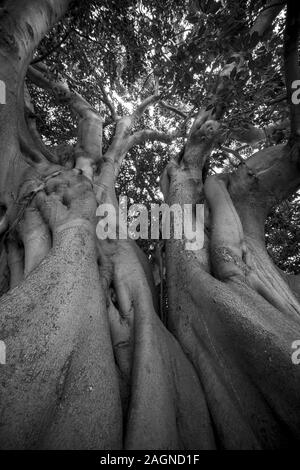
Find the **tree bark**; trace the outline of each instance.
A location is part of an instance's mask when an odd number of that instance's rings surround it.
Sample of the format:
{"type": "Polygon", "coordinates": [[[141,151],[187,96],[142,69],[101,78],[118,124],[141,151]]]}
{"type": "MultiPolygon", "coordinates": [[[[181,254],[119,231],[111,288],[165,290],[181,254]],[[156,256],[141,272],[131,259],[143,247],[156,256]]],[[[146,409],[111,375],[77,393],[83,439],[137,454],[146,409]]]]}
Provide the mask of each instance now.
{"type": "MultiPolygon", "coordinates": [[[[264,244],[264,224],[266,215],[274,203],[289,195],[299,187],[299,168],[289,146],[270,149],[256,154],[235,172],[227,177],[208,179],[204,188],[207,201],[210,207],[210,223],[209,238],[201,251],[191,252],[186,250],[183,241],[173,240],[168,241],[166,250],[169,307],[169,327],[194,365],[204,389],[216,434],[217,446],[226,449],[257,448],[277,448],[295,446],[299,438],[299,401],[298,392],[300,377],[299,369],[291,362],[292,344],[300,334],[299,305],[296,299],[268,257],[264,244]]],[[[187,146],[180,165],[173,165],[169,171],[169,204],[203,203],[201,170],[206,157],[205,152],[198,147],[198,152],[187,146]]]]}

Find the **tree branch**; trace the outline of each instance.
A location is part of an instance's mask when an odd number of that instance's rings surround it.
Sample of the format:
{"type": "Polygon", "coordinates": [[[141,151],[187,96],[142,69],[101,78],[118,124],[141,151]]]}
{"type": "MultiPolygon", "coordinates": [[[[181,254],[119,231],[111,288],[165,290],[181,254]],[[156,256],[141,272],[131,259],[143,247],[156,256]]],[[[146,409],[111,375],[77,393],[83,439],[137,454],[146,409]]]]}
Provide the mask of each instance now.
{"type": "Polygon", "coordinates": [[[230,175],[230,193],[236,207],[242,220],[244,229],[247,224],[247,231],[251,233],[254,222],[260,227],[261,236],[264,242],[263,236],[265,219],[272,208],[294,193],[300,186],[300,170],[293,156],[292,151],[289,145],[275,145],[277,146],[268,147],[255,153],[245,161],[245,165],[239,165],[235,172],[230,175]],[[249,217],[249,225],[247,220],[249,217]]]}
{"type": "Polygon", "coordinates": [[[65,12],[71,0],[24,0],[20,2],[16,1],[5,2],[5,8],[1,8],[0,23],[1,35],[2,39],[0,47],[0,79],[6,84],[7,96],[7,104],[1,108],[0,145],[1,174],[0,181],[2,188],[6,187],[8,174],[12,159],[21,151],[28,164],[33,165],[42,173],[47,170],[49,164],[41,152],[37,151],[35,145],[31,151],[32,138],[25,119],[24,106],[23,85],[26,72],[34,51],[44,36],[65,12]]]}
{"type": "Polygon", "coordinates": [[[155,92],[154,94],[148,97],[139,104],[135,110],[133,114],[133,118],[135,119],[139,119],[148,107],[153,104],[158,102],[160,98],[160,96],[158,92],[155,92]]]}
{"type": "Polygon", "coordinates": [[[55,98],[59,104],[68,104],[73,109],[75,113],[81,115],[84,110],[84,106],[92,109],[96,114],[97,112],[81,95],[76,92],[70,90],[68,85],[66,81],[61,81],[53,79],[50,72],[44,64],[39,63],[34,66],[29,66],[27,74],[29,78],[33,83],[39,87],[52,92],[55,98]]]}
{"type": "Polygon", "coordinates": [[[100,98],[103,103],[107,106],[110,111],[113,122],[118,120],[118,116],[114,105],[112,101],[109,97],[104,87],[100,82],[99,85],[103,96],[100,98]]]}
{"type": "Polygon", "coordinates": [[[222,146],[220,146],[220,150],[226,153],[227,154],[231,154],[236,158],[243,164],[246,164],[245,160],[241,157],[238,151],[233,149],[222,146]]]}
{"type": "Polygon", "coordinates": [[[189,113],[182,110],[165,102],[166,101],[160,101],[159,104],[162,107],[174,113],[179,115],[180,117],[187,118],[189,115],[189,113]]]}
{"type": "Polygon", "coordinates": [[[170,143],[177,138],[183,137],[183,131],[181,130],[179,131],[177,130],[172,133],[168,133],[150,129],[144,129],[134,133],[130,138],[128,143],[129,149],[135,145],[139,145],[147,141],[159,141],[165,143],[170,143]]]}
{"type": "Polygon", "coordinates": [[[95,109],[80,95],[76,92],[70,90],[68,84],[63,81],[56,81],[51,78],[47,69],[44,65],[40,64],[34,67],[30,66],[28,70],[28,77],[38,86],[51,91],[54,95],[58,103],[68,104],[75,113],[79,116],[78,133],[78,141],[75,149],[76,167],[82,170],[88,178],[92,178],[93,174],[93,164],[100,160],[102,153],[102,119],[95,109]]]}

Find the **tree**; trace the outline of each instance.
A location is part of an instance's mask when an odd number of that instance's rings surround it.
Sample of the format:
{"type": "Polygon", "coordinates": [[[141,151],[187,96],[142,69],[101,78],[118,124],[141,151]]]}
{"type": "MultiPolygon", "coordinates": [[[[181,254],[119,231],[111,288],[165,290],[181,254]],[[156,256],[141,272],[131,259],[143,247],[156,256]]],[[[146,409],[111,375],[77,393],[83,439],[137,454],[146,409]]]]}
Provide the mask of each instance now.
{"type": "MultiPolygon", "coordinates": [[[[65,0],[8,0],[1,3],[1,79],[6,91],[5,103],[0,105],[1,226],[1,339],[7,347],[7,364],[1,367],[1,416],[0,439],[2,448],[122,448],[133,449],[275,448],[293,446],[299,441],[299,367],[292,362],[293,346],[300,336],[298,276],[279,270],[267,253],[264,230],[266,219],[286,199],[295,211],[300,180],[299,149],[299,106],[292,101],[293,83],[300,78],[298,56],[300,9],[296,2],[279,3],[196,1],[184,2],[89,1],[87,6],[65,0]],[[161,189],[168,204],[205,204],[204,246],[196,250],[186,250],[187,238],[175,239],[174,231],[164,247],[167,293],[167,320],[163,323],[149,259],[132,239],[96,238],[96,208],[108,203],[118,211],[116,190],[149,202],[160,199],[154,180],[169,157],[161,178],[161,189]],[[282,30],[285,29],[282,63],[282,30]],[[137,175],[137,185],[132,184],[132,175],[137,175]]],[[[286,270],[296,272],[295,254],[286,270]]],[[[275,215],[267,224],[270,235],[277,219],[275,215]]],[[[195,210],[190,216],[195,225],[195,210]]]]}

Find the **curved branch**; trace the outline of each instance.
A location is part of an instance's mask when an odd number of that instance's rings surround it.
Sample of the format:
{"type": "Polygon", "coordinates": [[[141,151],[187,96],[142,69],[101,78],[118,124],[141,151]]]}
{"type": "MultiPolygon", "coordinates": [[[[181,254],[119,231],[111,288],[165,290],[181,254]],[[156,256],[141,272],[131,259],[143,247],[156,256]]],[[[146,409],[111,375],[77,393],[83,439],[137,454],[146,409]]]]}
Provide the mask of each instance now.
{"type": "Polygon", "coordinates": [[[130,148],[135,145],[139,145],[147,141],[159,141],[165,143],[170,143],[177,138],[183,137],[183,133],[181,129],[181,131],[175,131],[172,133],[168,133],[150,129],[144,129],[134,133],[130,138],[128,146],[130,148]]]}
{"type": "Polygon", "coordinates": [[[112,118],[113,121],[117,121],[118,117],[115,107],[112,101],[108,95],[104,87],[100,82],[99,85],[103,96],[101,97],[101,101],[107,106],[110,111],[112,118]]]}
{"type": "Polygon", "coordinates": [[[160,100],[160,96],[158,92],[156,91],[154,94],[148,97],[139,104],[135,110],[133,114],[134,119],[139,119],[143,114],[147,108],[151,105],[156,103],[160,100]]]}
{"type": "Polygon", "coordinates": [[[245,160],[241,157],[238,151],[233,149],[222,146],[221,145],[220,150],[226,153],[227,154],[231,154],[241,162],[239,163],[246,164],[245,160]]]}
{"type": "Polygon", "coordinates": [[[173,113],[178,114],[180,117],[187,118],[189,117],[189,113],[182,110],[176,107],[171,105],[164,101],[160,101],[159,104],[162,107],[168,110],[173,113]]]}
{"type": "Polygon", "coordinates": [[[88,178],[92,178],[93,174],[93,164],[97,163],[102,158],[102,131],[103,123],[102,119],[95,109],[78,93],[70,90],[68,84],[62,81],[55,81],[50,77],[46,67],[40,63],[38,66],[28,68],[28,77],[38,86],[51,91],[54,95],[58,103],[68,104],[71,108],[79,117],[78,134],[78,141],[75,151],[76,167],[82,170],[88,178]]]}

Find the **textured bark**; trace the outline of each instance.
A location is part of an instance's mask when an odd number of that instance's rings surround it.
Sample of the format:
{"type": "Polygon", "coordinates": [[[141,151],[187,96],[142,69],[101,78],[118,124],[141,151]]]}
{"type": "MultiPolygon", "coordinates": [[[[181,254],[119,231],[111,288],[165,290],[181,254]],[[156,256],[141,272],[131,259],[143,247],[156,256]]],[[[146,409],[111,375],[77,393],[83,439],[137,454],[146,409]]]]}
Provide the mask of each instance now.
{"type": "MultiPolygon", "coordinates": [[[[204,389],[215,432],[218,448],[275,448],[296,446],[299,439],[299,411],[300,405],[298,393],[300,377],[299,369],[291,362],[291,344],[300,336],[299,304],[287,285],[269,259],[264,246],[263,228],[266,215],[276,200],[280,200],[299,187],[299,175],[297,164],[291,156],[290,148],[285,149],[280,147],[257,154],[233,174],[224,179],[206,180],[205,192],[210,208],[210,239],[199,252],[188,252],[182,241],[173,240],[167,241],[167,271],[169,306],[169,327],[194,365],[204,389]]],[[[201,169],[206,157],[205,153],[190,151],[187,146],[181,164],[172,166],[170,173],[168,204],[200,203],[202,190],[201,169]]]]}
{"type": "Polygon", "coordinates": [[[299,274],[297,275],[290,275],[283,273],[280,274],[284,277],[284,278],[292,291],[297,298],[300,303],[300,278],[299,274]]]}
{"type": "Polygon", "coordinates": [[[9,1],[4,2],[0,19],[1,28],[0,49],[0,79],[6,84],[6,104],[1,106],[0,121],[0,137],[1,173],[0,186],[2,191],[8,187],[13,191],[19,186],[22,176],[23,160],[20,156],[20,145],[31,154],[42,167],[46,163],[35,149],[35,145],[29,133],[25,122],[23,88],[24,78],[34,50],[47,32],[65,11],[68,5],[68,0],[26,0],[22,3],[9,1]]]}
{"type": "Polygon", "coordinates": [[[202,388],[192,366],[183,353],[178,343],[161,322],[154,308],[152,296],[146,276],[132,243],[118,241],[114,247],[106,247],[106,254],[110,253],[110,259],[113,264],[113,283],[118,301],[118,310],[111,306],[110,320],[115,357],[120,374],[125,416],[124,432],[125,436],[125,448],[132,449],[210,449],[215,447],[214,437],[205,399],[202,388]]]}
{"type": "Polygon", "coordinates": [[[7,365],[1,373],[1,448],[119,448],[122,441],[121,410],[118,386],[109,334],[105,300],[101,287],[96,259],[94,230],[81,221],[80,225],[62,226],[55,235],[55,242],[53,250],[19,287],[12,290],[1,299],[1,335],[7,346],[7,365]]]}
{"type": "MultiPolygon", "coordinates": [[[[18,208],[15,202],[18,198],[18,192],[26,177],[29,167],[34,165],[37,172],[44,175],[49,171],[54,171],[49,162],[44,156],[31,133],[25,118],[24,105],[24,79],[34,51],[43,37],[64,13],[70,0],[27,0],[23,2],[4,1],[1,9],[0,22],[0,79],[4,82],[6,90],[6,103],[1,105],[0,116],[0,205],[5,208],[7,221],[11,224],[17,218],[18,208]]],[[[0,252],[3,248],[3,240],[0,241],[0,252]]],[[[18,266],[13,261],[14,267],[18,266]]],[[[16,240],[12,242],[16,245],[16,240]]]]}

